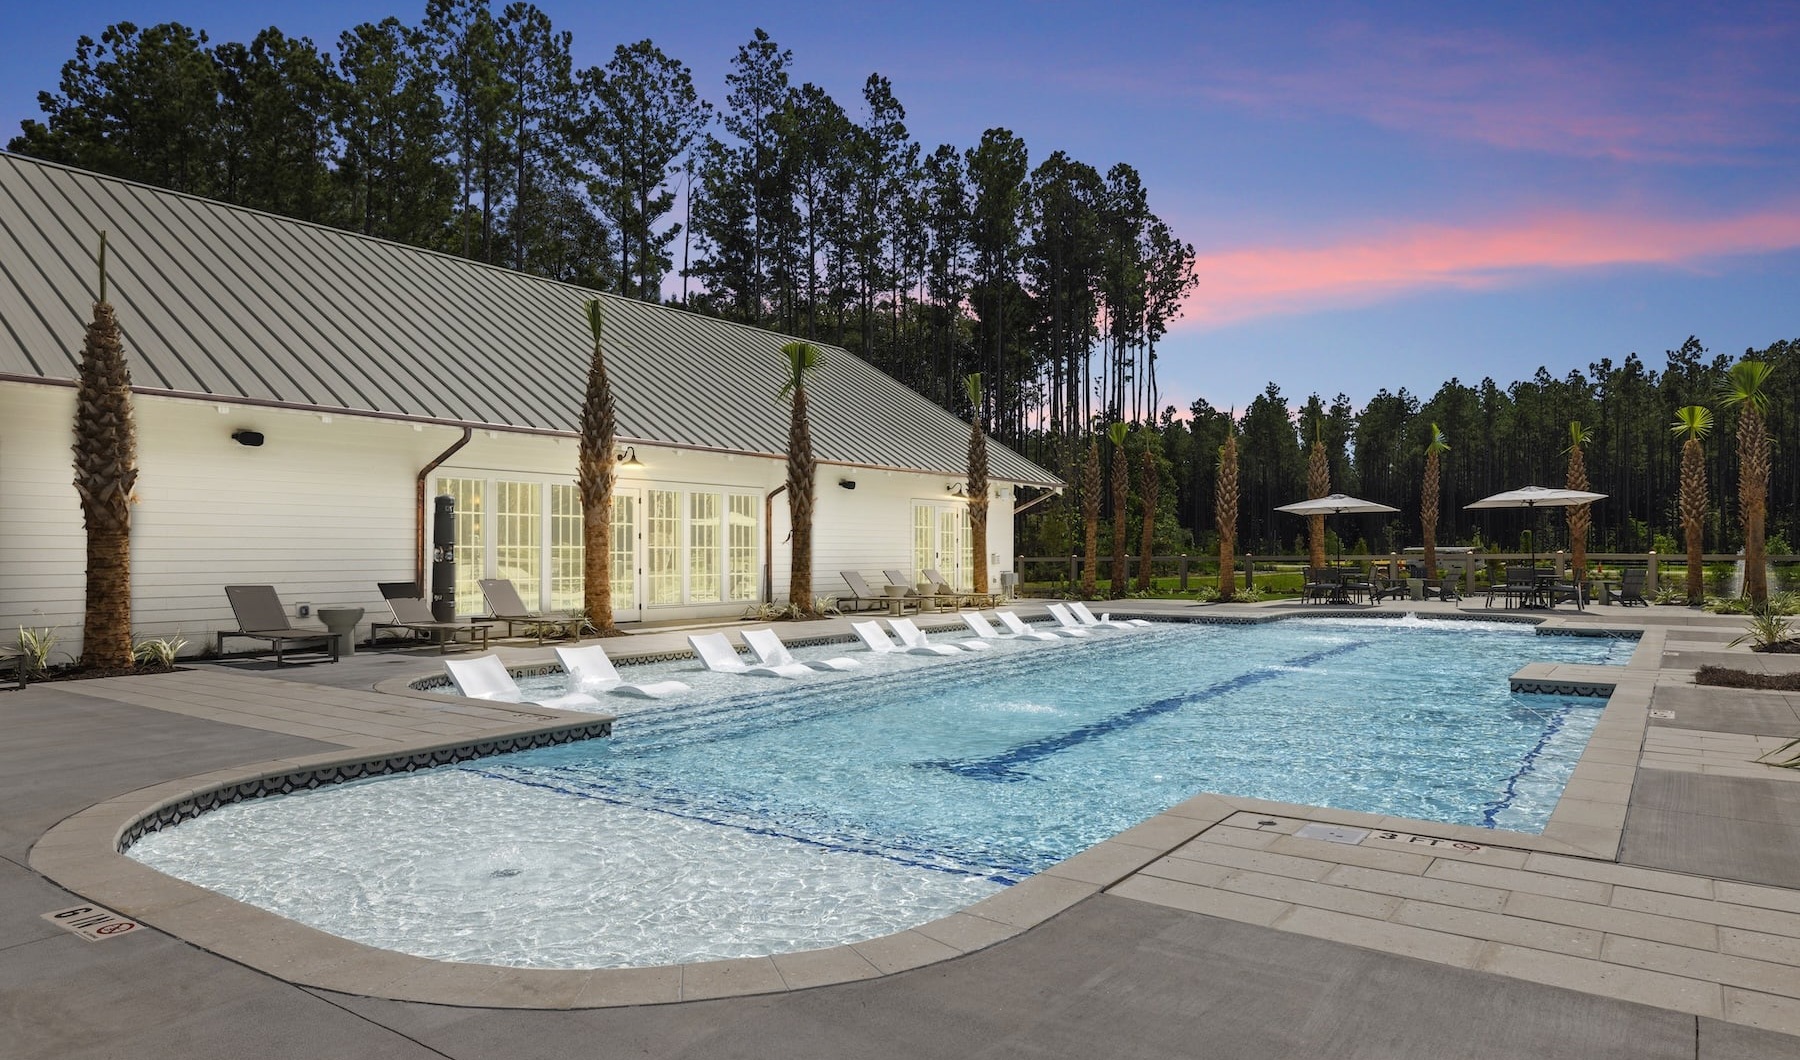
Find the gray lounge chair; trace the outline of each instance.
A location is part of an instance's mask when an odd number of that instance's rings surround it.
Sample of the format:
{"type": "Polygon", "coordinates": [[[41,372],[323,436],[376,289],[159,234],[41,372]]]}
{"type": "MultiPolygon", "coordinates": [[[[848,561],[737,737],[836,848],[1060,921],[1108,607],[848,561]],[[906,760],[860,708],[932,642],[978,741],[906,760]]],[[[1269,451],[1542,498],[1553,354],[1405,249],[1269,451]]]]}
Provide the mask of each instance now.
{"type": "Polygon", "coordinates": [[[839,571],[840,575],[851,590],[851,595],[847,598],[839,597],[840,608],[847,604],[850,610],[874,610],[889,607],[887,595],[872,588],[858,571],[839,571]]]}
{"type": "Polygon", "coordinates": [[[267,641],[273,645],[278,666],[285,664],[285,651],[290,647],[314,647],[327,653],[332,662],[338,661],[338,637],[324,630],[293,627],[287,617],[287,612],[272,585],[235,585],[224,588],[239,626],[238,630],[218,630],[216,644],[222,655],[227,637],[239,637],[267,641]]]}
{"type": "Polygon", "coordinates": [[[563,614],[550,614],[535,612],[525,605],[509,578],[479,579],[478,584],[490,609],[488,619],[507,623],[507,637],[513,636],[514,625],[523,624],[541,645],[546,632],[568,632],[568,627],[576,622],[574,616],[563,614]]]}
{"type": "Polygon", "coordinates": [[[443,655],[458,637],[467,635],[473,648],[478,642],[480,650],[486,651],[491,624],[476,622],[437,622],[416,583],[378,582],[378,588],[393,612],[394,622],[371,624],[371,642],[377,640],[383,631],[405,631],[413,637],[436,644],[443,655]]]}
{"type": "Polygon", "coordinates": [[[925,568],[921,573],[926,580],[932,584],[936,596],[953,598],[959,610],[962,606],[971,605],[982,607],[996,607],[997,599],[996,594],[984,591],[966,591],[955,589],[936,568],[925,568]]]}

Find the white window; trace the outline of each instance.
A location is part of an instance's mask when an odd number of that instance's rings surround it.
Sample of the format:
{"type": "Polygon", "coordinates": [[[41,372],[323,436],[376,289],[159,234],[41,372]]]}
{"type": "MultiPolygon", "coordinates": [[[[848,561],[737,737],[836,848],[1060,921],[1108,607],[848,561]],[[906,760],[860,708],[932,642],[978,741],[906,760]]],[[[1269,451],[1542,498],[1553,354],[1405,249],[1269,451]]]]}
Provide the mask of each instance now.
{"type": "Polygon", "coordinates": [[[549,488],[550,498],[550,562],[549,566],[550,606],[553,610],[566,611],[578,610],[584,606],[584,590],[585,526],[578,486],[571,484],[551,484],[549,488]]]}
{"type": "Polygon", "coordinates": [[[757,502],[756,495],[732,494],[729,499],[727,546],[728,550],[727,567],[730,585],[729,600],[734,601],[746,601],[758,599],[760,594],[757,582],[759,563],[757,502]]]}
{"type": "Polygon", "coordinates": [[[688,599],[694,603],[717,602],[721,600],[721,494],[696,492],[689,494],[688,549],[688,599]]]}
{"type": "Polygon", "coordinates": [[[651,605],[676,605],[683,602],[681,555],[681,495],[678,491],[649,490],[647,498],[646,543],[647,584],[647,603],[651,605]]]}

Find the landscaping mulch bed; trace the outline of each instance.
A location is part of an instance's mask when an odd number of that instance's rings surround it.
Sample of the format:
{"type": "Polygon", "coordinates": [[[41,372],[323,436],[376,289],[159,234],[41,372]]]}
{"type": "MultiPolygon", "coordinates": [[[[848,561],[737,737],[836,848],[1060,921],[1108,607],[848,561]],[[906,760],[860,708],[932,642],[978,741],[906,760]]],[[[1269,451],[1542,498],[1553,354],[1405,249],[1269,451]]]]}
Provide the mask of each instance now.
{"type": "Polygon", "coordinates": [[[1788,691],[1800,691],[1800,674],[1768,674],[1754,673],[1723,667],[1707,665],[1699,668],[1695,675],[1695,684],[1700,685],[1761,690],[1788,691]]]}
{"type": "Polygon", "coordinates": [[[52,668],[30,675],[29,680],[31,684],[171,673],[190,669],[182,666],[144,665],[129,667],[85,667],[75,665],[52,668]]]}
{"type": "Polygon", "coordinates": [[[1753,646],[1750,650],[1761,653],[1792,654],[1800,654],[1800,640],[1784,640],[1768,645],[1761,645],[1753,646]]]}

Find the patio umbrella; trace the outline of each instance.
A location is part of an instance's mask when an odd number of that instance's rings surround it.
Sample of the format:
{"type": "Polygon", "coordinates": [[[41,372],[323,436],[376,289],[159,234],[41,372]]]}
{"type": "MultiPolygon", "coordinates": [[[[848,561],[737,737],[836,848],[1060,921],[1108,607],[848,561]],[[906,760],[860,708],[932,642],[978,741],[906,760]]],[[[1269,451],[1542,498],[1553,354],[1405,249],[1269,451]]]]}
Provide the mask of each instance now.
{"type": "MultiPolygon", "coordinates": [[[[1385,513],[1398,512],[1397,508],[1376,502],[1367,501],[1341,494],[1332,494],[1327,496],[1275,507],[1276,510],[1303,516],[1323,515],[1332,516],[1344,513],[1385,513]]],[[[1340,534],[1336,562],[1341,565],[1342,538],[1340,534]]]]}
{"type": "MultiPolygon", "coordinates": [[[[1606,494],[1571,489],[1537,486],[1533,485],[1492,495],[1465,506],[1465,509],[1490,509],[1513,508],[1533,509],[1539,507],[1563,507],[1584,504],[1606,498],[1606,494]]],[[[1535,569],[1535,549],[1536,537],[1532,534],[1531,565],[1535,569]]]]}

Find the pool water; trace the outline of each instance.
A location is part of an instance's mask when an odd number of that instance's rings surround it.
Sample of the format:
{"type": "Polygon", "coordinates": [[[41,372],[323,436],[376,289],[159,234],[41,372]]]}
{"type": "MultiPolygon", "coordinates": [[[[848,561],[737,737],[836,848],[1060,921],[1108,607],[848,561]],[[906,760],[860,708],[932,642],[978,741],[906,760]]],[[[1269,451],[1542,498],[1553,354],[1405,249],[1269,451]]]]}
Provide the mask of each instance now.
{"type": "Polygon", "coordinates": [[[1536,636],[1528,626],[1483,623],[1316,619],[1253,627],[1171,625],[1059,643],[1010,642],[961,658],[873,655],[841,646],[797,652],[802,658],[849,653],[863,669],[790,681],[696,672],[692,663],[630,669],[628,679],[678,676],[696,687],[676,700],[604,699],[618,717],[613,737],[234,805],[142,839],[130,854],[158,869],[348,938],[421,956],[530,967],[625,967],[777,953],[873,938],[952,913],[1203,790],[1527,832],[1540,832],[1605,702],[1596,698],[1510,694],[1506,678],[1529,661],[1624,664],[1634,640],[1536,636]]]}

